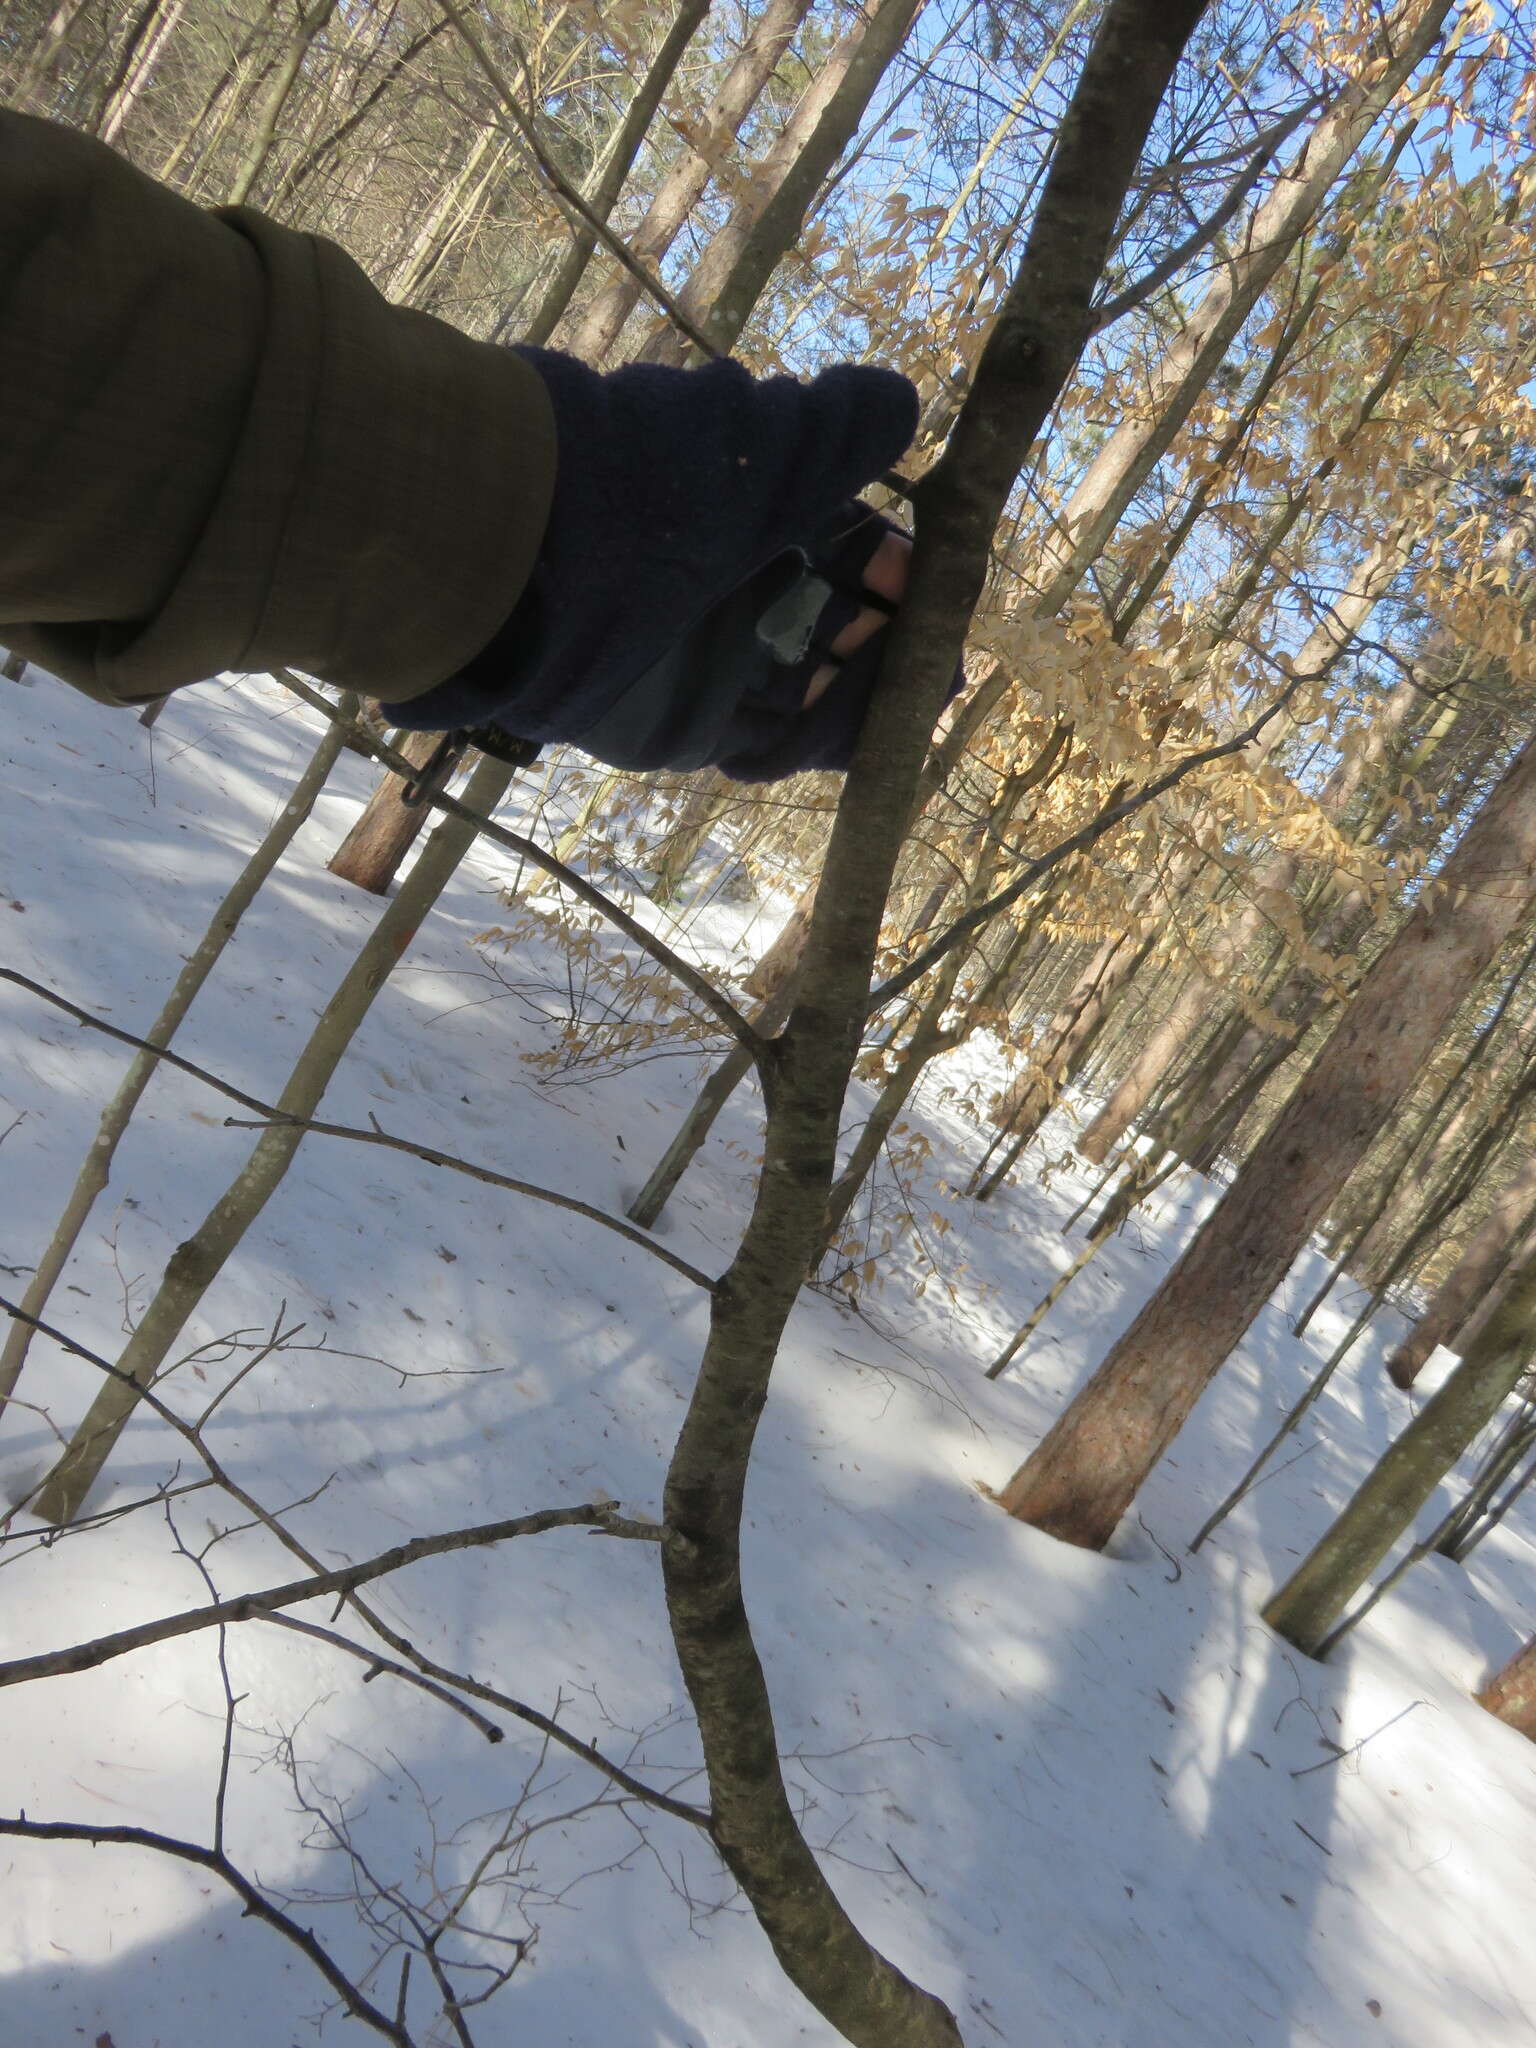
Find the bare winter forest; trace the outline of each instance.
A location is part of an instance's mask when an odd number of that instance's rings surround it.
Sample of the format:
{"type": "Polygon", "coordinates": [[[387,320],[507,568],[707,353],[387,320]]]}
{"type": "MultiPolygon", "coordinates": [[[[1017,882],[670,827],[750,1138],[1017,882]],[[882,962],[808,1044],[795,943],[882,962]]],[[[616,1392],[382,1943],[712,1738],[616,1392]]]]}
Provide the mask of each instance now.
{"type": "MultiPolygon", "coordinates": [[[[837,1547],[797,1565],[793,1515],[754,1564],[754,1516],[780,1487],[752,1459],[790,1375],[880,1341],[998,1434],[961,1504],[1007,1552],[1018,1609],[1111,1564],[1197,1573],[1244,1528],[1349,1393],[1375,1436],[1226,1589],[1237,1619],[1303,1697],[1413,1585],[1492,1557],[1536,1614],[1536,1535],[1517,1536],[1536,1438],[1536,15],[1509,0],[140,0],[10,0],[0,16],[3,103],[91,132],[204,206],[251,206],[344,246],[385,294],[494,342],[541,341],[603,366],[735,356],[758,374],[882,362],[918,385],[923,426],[880,501],[916,532],[913,573],[852,774],[769,785],[613,771],[559,749],[524,770],[474,755],[421,805],[400,796],[433,747],[311,677],[228,677],[140,722],[78,703],[13,658],[0,685],[7,767],[0,1097],[0,1355],[9,1754],[58,1741],[58,1769],[0,1784],[13,1887],[126,1886],[163,1862],[259,1922],[227,1940],[285,1953],[304,2025],[416,2047],[1018,2043],[1461,2042],[1439,2009],[1259,2022],[987,2004],[961,1943],[922,1945],[944,1894],[994,1903],[1006,1949],[1012,1871],[1037,1845],[1000,1812],[989,1873],[870,1835],[913,1920],[871,1904],[797,1761],[912,1728],[876,1686],[835,1741],[780,1662],[851,1597],[837,1547]],[[612,1982],[585,2018],[520,2008],[556,1939],[601,1953],[606,1919],[567,1896],[600,1875],[683,1915],[669,1985],[750,1936],[754,1994],[660,2017],[612,1982]],[[138,1754],[158,1713],[199,1691],[198,1777],[130,1810],[79,1759],[138,1754]],[[514,1760],[501,1789],[451,1811],[458,1766],[401,1762],[388,1716],[514,1760]],[[499,1435],[520,1359],[567,1404],[536,1456],[499,1435]],[[281,1454],[274,1415],[323,1384],[353,1447],[281,1454]],[[616,1333],[666,1398],[580,1391],[616,1333]],[[599,1688],[563,1618],[590,1598],[594,1634],[640,1637],[599,1688]],[[406,1247],[425,1246],[433,1305],[385,1312],[406,1247]],[[370,1457],[434,1464],[445,1414],[461,1461],[392,1492],[370,1457]],[[1161,1263],[1110,1305],[1105,1274],[1150,1245],[1161,1263]],[[517,1327],[466,1337],[488,1281],[517,1327]],[[1199,1435],[1206,1396],[1228,1402],[1220,1460],[1199,1435]],[[1077,1370],[1053,1380],[1052,1330],[1072,1329],[1077,1370]],[[324,1717],[368,1682],[368,1726],[324,1717]],[[591,1287],[592,1322],[543,1322],[591,1287]],[[510,1638],[477,1633],[505,1599],[510,1638]]],[[[1536,1738],[1536,1643],[1492,1634],[1462,1695],[1536,1738]]],[[[313,2039],[283,2005],[263,2032],[255,1961],[229,2047],[313,2039]]],[[[119,2010],[97,2048],[208,2040],[119,2010]]],[[[109,2024],[48,2026],[39,1989],[8,2048],[52,2048],[109,2024]]],[[[1458,2017],[1470,2042],[1532,2038],[1515,1993],[1496,2021],[1458,2017]]],[[[1483,1716],[1456,1732],[1520,1770],[1528,1753],[1483,1716]]],[[[925,1410],[911,1410],[900,1454],[921,1464],[925,1410]]]]}

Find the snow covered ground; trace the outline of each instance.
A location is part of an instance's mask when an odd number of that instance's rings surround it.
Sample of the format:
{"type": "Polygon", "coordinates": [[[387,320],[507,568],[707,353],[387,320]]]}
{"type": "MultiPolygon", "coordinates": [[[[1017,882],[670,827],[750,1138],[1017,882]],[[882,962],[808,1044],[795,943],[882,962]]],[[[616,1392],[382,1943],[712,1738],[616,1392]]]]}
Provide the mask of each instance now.
{"type": "MultiPolygon", "coordinates": [[[[987,1500],[1158,1279],[1209,1193],[1170,1191],[1071,1289],[1007,1384],[979,1372],[1077,1245],[1062,1227],[1085,1187],[1070,1167],[977,1209],[941,1190],[975,1150],[952,1089],[984,1072],[984,1046],[950,1060],[915,1117],[934,1147],[921,1187],[954,1228],[926,1238],[940,1271],[919,1297],[920,1254],[894,1255],[861,1313],[809,1294],[793,1318],[753,1470],[746,1586],[807,1831],[863,1930],[957,2012],[971,2048],[1272,2048],[1304,2043],[1496,2048],[1536,2034],[1536,1749],[1471,1705],[1467,1691],[1536,1625],[1533,1522],[1518,1512],[1470,1563],[1419,1567],[1326,1668],[1295,1657],[1257,1621],[1260,1602],[1329,1520],[1407,1411],[1378,1370],[1385,1330],[1340,1377],[1298,1450],[1193,1560],[1184,1545],[1344,1327],[1327,1311],[1300,1345],[1272,1307],[1150,1484],[1115,1556],[1086,1555],[1009,1521],[987,1500]]],[[[193,1326],[186,1345],[302,1323],[297,1339],[242,1380],[209,1430],[220,1458],[326,1560],[360,1559],[415,1534],[607,1495],[650,1514],[704,1332],[704,1301],[680,1275],[595,1225],[384,1152],[314,1137],[193,1326]]],[[[497,1932],[537,1935],[524,1966],[472,2022],[482,2048],[781,2048],[837,2038],[789,1987],[695,1830],[607,1802],[585,1765],[515,1730],[495,1748],[442,1705],[312,1640],[254,1621],[227,1634],[239,1723],[226,1820],[231,1854],[358,1972],[371,1951],[328,1828],[342,1825],[375,1878],[422,1900],[463,1872],[514,1813],[532,1823],[495,1897],[497,1932]]],[[[0,961],[140,1030],[313,740],[316,721],[271,686],[247,681],[174,699],[152,735],[31,673],[0,688],[0,961]]],[[[402,1133],[617,1210],[669,1137],[700,1068],[692,1055],[601,1077],[541,1076],[523,1057],[555,1044],[570,989],[553,948],[477,954],[512,864],[482,851],[465,867],[371,1014],[325,1103],[328,1117],[402,1133]]],[[[1,1842],[4,2048],[303,2048],[329,2001],[308,1964],[201,1871],[138,1849],[1,1842]]],[[[415,1566],[375,1590],[379,1608],[421,1648],[552,1713],[657,1784],[695,1791],[696,1748],[667,1641],[653,1549],[569,1529],[415,1566]]],[[[209,1839],[223,1720],[216,1637],[205,1631],[79,1675],[0,1691],[0,1808],[209,1839]]],[[[268,1101],[378,906],[323,869],[371,779],[350,756],[177,1039],[184,1053],[268,1101]]],[[[79,1341],[107,1354],[251,1143],[206,1087],[159,1075],[52,1311],[79,1341]]],[[[8,984],[0,992],[0,1287],[19,1293],[127,1054],[8,984]]],[[[207,1587],[155,1507],[45,1548],[27,1536],[0,1549],[4,1655],[40,1651],[204,1601],[207,1587]]],[[[749,1192],[756,1113],[744,1094],[678,1192],[663,1241],[710,1272],[724,1265],[749,1192]]],[[[0,1486],[18,1499],[95,1387],[92,1369],[41,1344],[0,1444],[0,1486]]],[[[150,1418],[127,1433],[93,1506],[139,1500],[177,1464],[177,1440],[150,1418]]],[[[205,1560],[221,1596],[294,1577],[295,1561],[261,1528],[225,1536],[205,1560]]],[[[189,1552],[244,1518],[207,1490],[177,1500],[174,1529],[189,1552]]],[[[166,1388],[190,1412],[251,1356],[214,1347],[166,1388]]],[[[770,931],[739,903],[714,916],[712,944],[759,946],[770,931]]],[[[1287,1299],[1303,1300],[1321,1268],[1304,1261],[1287,1299]]],[[[332,2008],[323,2038],[366,2038],[332,2008]]],[[[392,2006],[398,1958],[368,1988],[392,2006]]]]}

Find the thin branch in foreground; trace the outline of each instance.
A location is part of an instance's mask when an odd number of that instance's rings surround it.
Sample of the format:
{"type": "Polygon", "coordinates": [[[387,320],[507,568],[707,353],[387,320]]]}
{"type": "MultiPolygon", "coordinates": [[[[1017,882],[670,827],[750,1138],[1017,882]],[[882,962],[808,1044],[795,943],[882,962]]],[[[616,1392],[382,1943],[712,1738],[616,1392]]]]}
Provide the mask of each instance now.
{"type": "Polygon", "coordinates": [[[148,1848],[191,1863],[219,1877],[241,1900],[245,1914],[260,1919],[298,1948],[331,1986],[352,2016],[363,2021],[398,2048],[415,2048],[403,2024],[374,2006],[333,1960],[314,1935],[272,1904],[223,1852],[138,1827],[30,1821],[23,1815],[13,1818],[0,1816],[0,1835],[33,1840],[81,1842],[92,1845],[124,1845],[148,1848]]]}
{"type": "MultiPolygon", "coordinates": [[[[639,1802],[707,1831],[712,1823],[708,1812],[650,1787],[589,1742],[565,1728],[555,1718],[494,1687],[434,1661],[391,1626],[354,1591],[342,1597],[363,1622],[399,1656],[424,1675],[512,1716],[543,1734],[605,1776],[639,1802]]],[[[324,1569],[320,1559],[229,1473],[193,1427],[172,1409],[151,1384],[140,1390],[141,1401],[192,1447],[216,1484],[240,1505],[286,1549],[316,1573],[324,1569]]],[[[31,1316],[0,1295],[0,1311],[20,1319],[113,1380],[126,1379],[121,1369],[47,1321],[31,1316]]],[[[648,1526],[636,1524],[635,1534],[648,1526]]]]}
{"type": "Polygon", "coordinates": [[[253,1617],[270,1624],[313,1639],[352,1656],[368,1666],[363,1683],[387,1673],[435,1698],[465,1718],[490,1744],[500,1744],[506,1732],[450,1690],[404,1664],[389,1658],[332,1630],[285,1613],[271,1612],[253,1617]]]}
{"type": "Polygon", "coordinates": [[[425,1558],[494,1545],[514,1538],[564,1527],[585,1527],[624,1538],[659,1541],[659,1528],[620,1517],[609,1504],[599,1502],[542,1511],[408,1540],[373,1558],[263,1591],[235,1596],[55,1651],[0,1662],[0,1688],[40,1678],[82,1672],[161,1641],[209,1628],[266,1616],[283,1608],[334,1595],[341,1596],[425,1558]]]}
{"type": "Polygon", "coordinates": [[[70,1015],[77,1022],[135,1048],[156,1052],[157,1058],[256,1114],[255,1122],[226,1118],[227,1126],[258,1129],[281,1127],[379,1145],[582,1216],[609,1229],[647,1251],[707,1293],[716,1285],[708,1276],[637,1227],[575,1197],[483,1167],[376,1128],[370,1131],[287,1115],[168,1048],[159,1047],[83,1008],[53,989],[13,969],[0,966],[0,980],[10,982],[70,1015]]]}

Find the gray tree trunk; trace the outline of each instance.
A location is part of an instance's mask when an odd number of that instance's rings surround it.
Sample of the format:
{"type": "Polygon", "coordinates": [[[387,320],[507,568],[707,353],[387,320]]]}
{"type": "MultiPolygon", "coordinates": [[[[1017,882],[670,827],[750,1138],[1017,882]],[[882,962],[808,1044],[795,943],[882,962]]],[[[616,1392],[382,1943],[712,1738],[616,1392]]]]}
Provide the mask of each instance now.
{"type": "Polygon", "coordinates": [[[1409,1526],[1447,1472],[1498,1413],[1529,1364],[1536,1341],[1536,1258],[1524,1265],[1498,1314],[1492,1318],[1461,1364],[1388,1450],[1331,1528],[1261,1612],[1269,1625],[1306,1654],[1319,1655],[1349,1602],[1409,1526]]]}

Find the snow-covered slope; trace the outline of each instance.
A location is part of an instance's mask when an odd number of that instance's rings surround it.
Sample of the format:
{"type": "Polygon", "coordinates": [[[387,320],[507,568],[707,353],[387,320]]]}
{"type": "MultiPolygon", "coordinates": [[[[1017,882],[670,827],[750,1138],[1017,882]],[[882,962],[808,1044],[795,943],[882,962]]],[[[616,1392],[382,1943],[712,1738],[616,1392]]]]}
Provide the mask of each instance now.
{"type": "MultiPolygon", "coordinates": [[[[1487,2048],[1531,2040],[1536,2022],[1536,1749],[1473,1707],[1467,1690],[1536,1623],[1531,1519],[1519,1513],[1460,1569],[1420,1567],[1327,1668],[1296,1658],[1257,1621],[1259,1603],[1331,1517],[1405,1412],[1367,1343],[1284,1468],[1191,1560],[1184,1545],[1342,1328],[1327,1312],[1300,1346],[1272,1307],[1205,1400],[1112,1557],[1066,1549],[1006,1519],[987,1499],[1154,1284],[1210,1193],[1171,1194],[1074,1286],[1005,1385],[978,1370],[1072,1254],[1062,1225],[1084,1188],[1069,1169],[978,1210],[939,1191],[967,1153],[967,1124],[941,1093],[987,1065],[985,1046],[953,1060],[917,1113],[934,1148],[923,1188],[954,1222],[920,1299],[896,1256],[863,1315],[808,1294],[791,1323],[749,1493],[748,1594],[807,1831],[864,1930],[955,2009],[972,2046],[1487,2048]]],[[[207,1301],[187,1344],[304,1326],[239,1384],[209,1429],[219,1456],[326,1560],[363,1559],[409,1535],[606,1495],[650,1514],[705,1328],[698,1291],[643,1251],[567,1214],[374,1150],[316,1137],[207,1301]]],[[[525,1965],[471,2023],[481,2048],[784,2048],[836,2039],[792,1991],[695,1830],[609,1801],[583,1764],[515,1730],[494,1748],[450,1710],[314,1641],[253,1622],[227,1634],[239,1723],[227,1813],[230,1852],[356,1971],[370,1953],[328,1825],[342,1823],[375,1879],[423,1900],[461,1874],[514,1813],[541,1824],[495,1893],[500,1933],[538,1933],[525,1965]]],[[[36,677],[0,687],[0,960],[140,1030],[313,740],[316,721],[269,685],[248,681],[175,699],[152,735],[36,677]]],[[[327,1116],[399,1132],[616,1210],[667,1139],[699,1069],[692,1055],[546,1085],[522,1056],[553,1043],[568,987],[552,949],[482,960],[470,941],[498,920],[509,862],[477,852],[382,995],[327,1100],[327,1116]]],[[[1,1843],[4,2048],[279,2048],[311,2042],[328,1994],[304,1961],[201,1871],[135,1848],[1,1843]]],[[[569,1530],[417,1565],[375,1591],[379,1608],[420,1647],[560,1718],[655,1783],[696,1792],[696,1748],[667,1641],[653,1549],[569,1530]]],[[[0,1808],[209,1839],[223,1724],[216,1638],[205,1632],[75,1676],[0,1692],[0,1808]]],[[[351,756],[257,906],[177,1043],[187,1055],[268,1101],[377,907],[323,870],[371,778],[351,756]]],[[[112,1356],[172,1251],[235,1171],[251,1140],[195,1080],[158,1076],[52,1312],[80,1342],[112,1356]]],[[[0,1287],[20,1292],[126,1054],[8,984],[0,992],[0,1287]]],[[[43,1548],[28,1535],[0,1550],[5,1655],[41,1650],[204,1601],[206,1585],[155,1506],[43,1548]]],[[[743,1095],[679,1191],[664,1242],[708,1271],[723,1265],[749,1193],[755,1113],[743,1095]]],[[[17,1499],[93,1390],[92,1369],[40,1344],[0,1444],[0,1482],[17,1499]]],[[[125,1436],[93,1507],[140,1500],[177,1464],[176,1439],[148,1418],[125,1436]]],[[[221,1595],[293,1577],[295,1562],[261,1529],[226,1536],[205,1559],[221,1595]]],[[[211,1489],[175,1501],[174,1528],[188,1552],[244,1517],[211,1489]]],[[[166,1389],[190,1413],[251,1356],[214,1346],[166,1389]]],[[[712,926],[719,947],[767,938],[733,905],[712,926]]],[[[392,2006],[398,1956],[366,1988],[392,2006]]],[[[332,2010],[327,2038],[364,2038],[332,2010]]]]}

